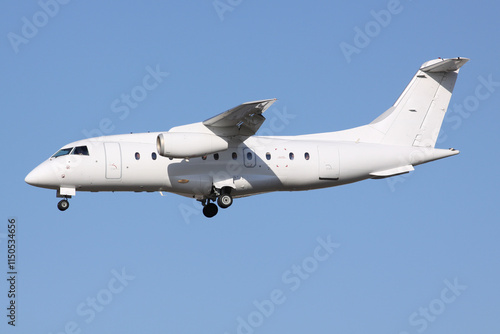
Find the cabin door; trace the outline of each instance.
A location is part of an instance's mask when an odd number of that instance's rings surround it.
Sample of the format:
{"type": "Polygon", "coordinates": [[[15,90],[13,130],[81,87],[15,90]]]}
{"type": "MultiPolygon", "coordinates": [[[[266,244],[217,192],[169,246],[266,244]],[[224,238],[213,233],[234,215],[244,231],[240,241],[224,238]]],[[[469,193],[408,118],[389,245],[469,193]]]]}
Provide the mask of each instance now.
{"type": "Polygon", "coordinates": [[[327,146],[318,146],[319,170],[319,180],[338,180],[340,175],[339,152],[337,147],[327,146]]]}
{"type": "Polygon", "coordinates": [[[120,143],[104,143],[105,153],[106,158],[105,159],[106,168],[105,173],[105,177],[108,179],[121,179],[122,174],[121,153],[120,143]]]}

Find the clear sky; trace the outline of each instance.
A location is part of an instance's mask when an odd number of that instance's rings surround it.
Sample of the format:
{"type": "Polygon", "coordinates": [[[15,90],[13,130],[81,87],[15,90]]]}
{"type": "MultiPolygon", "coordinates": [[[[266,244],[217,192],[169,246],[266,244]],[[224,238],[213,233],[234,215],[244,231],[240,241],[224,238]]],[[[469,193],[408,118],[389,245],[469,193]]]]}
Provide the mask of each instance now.
{"type": "Polygon", "coordinates": [[[499,5],[493,1],[321,1],[303,2],[251,0],[161,1],[3,1],[0,5],[2,169],[0,243],[0,333],[371,333],[498,333],[500,308],[500,229],[498,196],[500,76],[499,5]],[[340,130],[368,123],[392,105],[421,64],[429,59],[458,56],[472,59],[461,70],[437,147],[460,149],[460,155],[421,166],[407,176],[383,180],[369,180],[347,186],[306,192],[274,193],[235,200],[233,206],[207,221],[196,201],[172,194],[102,193],[76,193],[67,212],[59,212],[54,191],[32,187],[23,182],[27,173],[65,144],[91,135],[168,130],[174,126],[201,121],[248,100],[279,98],[269,111],[263,129],[279,136],[340,130]],[[16,217],[17,232],[16,328],[8,325],[7,225],[9,217],[16,217]],[[131,104],[121,100],[122,95],[138,92],[150,70],[157,73],[157,84],[131,104]]]}

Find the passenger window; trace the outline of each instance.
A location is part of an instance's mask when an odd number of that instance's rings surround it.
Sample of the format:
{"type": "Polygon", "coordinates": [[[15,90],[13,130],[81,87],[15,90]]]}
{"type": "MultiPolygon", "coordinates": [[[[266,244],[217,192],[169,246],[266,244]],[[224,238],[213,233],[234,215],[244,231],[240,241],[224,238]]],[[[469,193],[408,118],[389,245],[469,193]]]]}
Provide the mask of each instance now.
{"type": "Polygon", "coordinates": [[[247,160],[252,160],[253,156],[251,152],[247,152],[247,160]]]}
{"type": "Polygon", "coordinates": [[[73,147],[69,148],[65,148],[61,149],[55,153],[55,154],[51,157],[56,158],[60,156],[68,155],[72,151],[73,147]]]}
{"type": "Polygon", "coordinates": [[[305,158],[305,160],[309,160],[310,158],[310,156],[308,152],[306,152],[304,156],[305,158]]]}
{"type": "Polygon", "coordinates": [[[78,146],[80,147],[75,147],[75,148],[71,154],[76,155],[84,155],[88,156],[89,154],[87,146],[78,146]]]}
{"type": "Polygon", "coordinates": [[[157,154],[154,152],[152,152],[152,159],[155,160],[157,159],[157,154]]]}
{"type": "Polygon", "coordinates": [[[220,154],[216,153],[214,155],[214,160],[219,160],[219,155],[220,154]]]}
{"type": "Polygon", "coordinates": [[[141,153],[137,152],[135,154],[135,159],[138,160],[140,159],[140,154],[141,153]]]}
{"type": "Polygon", "coordinates": [[[238,153],[234,152],[232,154],[232,159],[235,160],[237,159],[237,154],[238,153]]]}
{"type": "Polygon", "coordinates": [[[269,160],[271,159],[271,155],[268,151],[266,154],[266,159],[269,160]]]}
{"type": "Polygon", "coordinates": [[[290,160],[294,160],[294,153],[290,152],[289,155],[290,160]]]}

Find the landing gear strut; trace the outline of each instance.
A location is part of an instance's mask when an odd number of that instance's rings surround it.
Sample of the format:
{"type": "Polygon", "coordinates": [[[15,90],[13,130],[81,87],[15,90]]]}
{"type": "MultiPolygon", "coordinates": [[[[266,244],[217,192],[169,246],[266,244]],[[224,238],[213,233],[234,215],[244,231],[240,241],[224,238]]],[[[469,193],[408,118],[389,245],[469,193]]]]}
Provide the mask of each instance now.
{"type": "Polygon", "coordinates": [[[64,211],[68,209],[69,207],[69,203],[67,199],[66,198],[62,200],[57,204],[57,206],[60,211],[64,211]]]}
{"type": "Polygon", "coordinates": [[[216,204],[209,201],[214,201],[216,200],[219,207],[225,209],[232,205],[233,199],[230,194],[231,188],[225,187],[221,189],[216,189],[214,188],[212,192],[210,197],[201,201],[203,206],[203,214],[208,218],[214,217],[218,213],[218,208],[216,204]]]}

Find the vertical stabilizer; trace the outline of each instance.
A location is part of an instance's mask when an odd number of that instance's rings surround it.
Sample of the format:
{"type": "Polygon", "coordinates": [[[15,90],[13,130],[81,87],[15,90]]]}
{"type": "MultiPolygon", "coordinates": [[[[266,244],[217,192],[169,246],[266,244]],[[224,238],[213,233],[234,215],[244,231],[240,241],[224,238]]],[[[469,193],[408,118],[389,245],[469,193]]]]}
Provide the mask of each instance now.
{"type": "Polygon", "coordinates": [[[369,125],[383,134],[380,143],[384,144],[423,147],[434,147],[449,103],[459,70],[469,59],[459,57],[455,58],[430,60],[422,65],[394,105],[372,122],[369,125]]]}

